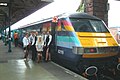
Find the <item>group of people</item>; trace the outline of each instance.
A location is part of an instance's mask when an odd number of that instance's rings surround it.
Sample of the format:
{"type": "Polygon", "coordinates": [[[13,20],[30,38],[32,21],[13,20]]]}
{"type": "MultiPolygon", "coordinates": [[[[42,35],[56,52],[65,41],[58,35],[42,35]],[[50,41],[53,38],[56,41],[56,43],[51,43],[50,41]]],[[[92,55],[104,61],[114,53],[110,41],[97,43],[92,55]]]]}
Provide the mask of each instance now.
{"type": "Polygon", "coordinates": [[[38,35],[38,32],[32,31],[29,37],[29,33],[26,33],[23,39],[23,43],[24,53],[25,53],[24,57],[27,61],[28,57],[30,51],[31,49],[32,55],[32,59],[33,61],[37,61],[39,63],[43,58],[46,62],[51,60],[50,48],[52,39],[52,34],[51,36],[50,31],[45,32],[47,31],[42,31],[44,32],[40,35],[38,35]]]}

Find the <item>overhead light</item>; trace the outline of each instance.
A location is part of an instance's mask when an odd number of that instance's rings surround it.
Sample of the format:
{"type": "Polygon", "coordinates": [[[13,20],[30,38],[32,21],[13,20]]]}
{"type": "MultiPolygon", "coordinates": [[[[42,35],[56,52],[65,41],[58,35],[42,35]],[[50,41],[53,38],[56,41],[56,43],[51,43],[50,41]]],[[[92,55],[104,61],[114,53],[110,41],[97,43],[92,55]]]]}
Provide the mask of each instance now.
{"type": "Polygon", "coordinates": [[[53,2],[55,0],[40,0],[42,1],[49,2],[53,2]]]}
{"type": "Polygon", "coordinates": [[[9,4],[5,3],[0,3],[0,6],[7,6],[9,4]]]}

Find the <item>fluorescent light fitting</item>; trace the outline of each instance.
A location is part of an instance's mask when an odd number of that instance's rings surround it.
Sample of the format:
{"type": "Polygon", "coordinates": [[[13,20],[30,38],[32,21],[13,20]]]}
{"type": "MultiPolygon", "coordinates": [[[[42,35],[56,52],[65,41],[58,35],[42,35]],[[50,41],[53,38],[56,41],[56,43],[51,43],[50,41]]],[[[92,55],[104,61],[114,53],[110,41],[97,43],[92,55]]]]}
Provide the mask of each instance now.
{"type": "Polygon", "coordinates": [[[0,6],[7,6],[7,3],[0,3],[0,6]]]}

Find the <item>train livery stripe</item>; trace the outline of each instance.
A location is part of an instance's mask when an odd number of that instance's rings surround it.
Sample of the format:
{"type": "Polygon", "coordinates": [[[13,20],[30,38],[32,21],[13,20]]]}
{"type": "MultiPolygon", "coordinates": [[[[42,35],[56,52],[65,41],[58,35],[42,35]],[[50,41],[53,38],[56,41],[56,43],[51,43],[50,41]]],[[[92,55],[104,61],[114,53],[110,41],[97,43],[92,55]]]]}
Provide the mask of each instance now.
{"type": "Polygon", "coordinates": [[[81,45],[78,39],[76,39],[76,37],[63,36],[57,36],[57,46],[65,47],[68,48],[72,48],[74,46],[81,47],[81,45]]]}
{"type": "Polygon", "coordinates": [[[62,21],[66,29],[66,30],[70,31],[74,31],[74,29],[69,19],[70,18],[66,18],[62,21]]]}
{"type": "Polygon", "coordinates": [[[61,31],[62,30],[61,25],[61,21],[59,19],[58,23],[57,28],[56,27],[57,31],[61,31]]]}
{"type": "Polygon", "coordinates": [[[83,56],[81,57],[86,58],[100,58],[113,56],[117,55],[117,53],[107,53],[105,54],[83,54],[83,56]]]}

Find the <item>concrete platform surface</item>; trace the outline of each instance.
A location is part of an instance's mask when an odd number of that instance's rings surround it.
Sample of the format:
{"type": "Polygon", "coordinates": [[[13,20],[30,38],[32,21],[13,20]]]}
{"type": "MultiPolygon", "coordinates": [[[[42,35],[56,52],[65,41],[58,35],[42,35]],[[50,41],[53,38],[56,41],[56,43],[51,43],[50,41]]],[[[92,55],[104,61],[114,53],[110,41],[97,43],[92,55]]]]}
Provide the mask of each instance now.
{"type": "Polygon", "coordinates": [[[14,47],[13,43],[10,44],[12,44],[11,47],[12,52],[8,52],[9,46],[7,45],[5,46],[3,42],[0,40],[0,62],[10,60],[18,59],[22,59],[24,55],[23,50],[22,48],[18,47],[14,47]]]}
{"type": "Polygon", "coordinates": [[[39,63],[39,64],[32,61],[31,62],[31,58],[28,62],[23,59],[24,53],[23,54],[23,49],[22,49],[18,47],[14,47],[13,43],[11,47],[12,52],[9,53],[8,50],[8,44],[6,47],[4,44],[0,39],[0,80],[87,80],[85,79],[79,75],[76,74],[68,70],[63,68],[52,62],[43,62],[39,63]]]}
{"type": "Polygon", "coordinates": [[[29,61],[28,62],[22,59],[23,60],[9,60],[3,63],[0,63],[0,80],[87,80],[82,77],[74,73],[69,71],[57,66],[52,62],[47,62],[49,63],[42,62],[38,64],[39,63],[33,63],[31,60],[29,61]]]}

